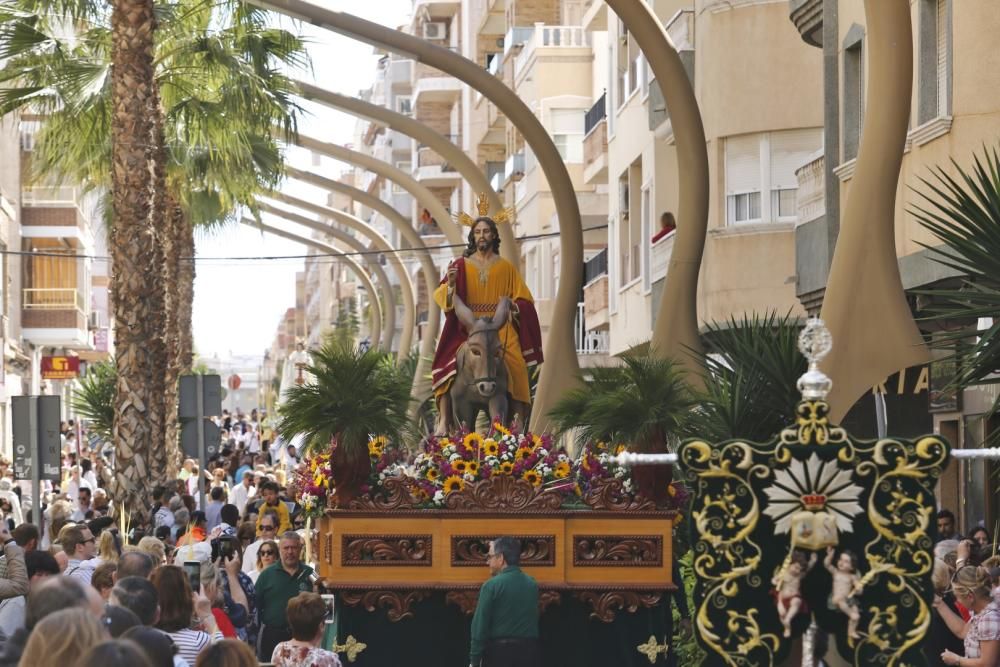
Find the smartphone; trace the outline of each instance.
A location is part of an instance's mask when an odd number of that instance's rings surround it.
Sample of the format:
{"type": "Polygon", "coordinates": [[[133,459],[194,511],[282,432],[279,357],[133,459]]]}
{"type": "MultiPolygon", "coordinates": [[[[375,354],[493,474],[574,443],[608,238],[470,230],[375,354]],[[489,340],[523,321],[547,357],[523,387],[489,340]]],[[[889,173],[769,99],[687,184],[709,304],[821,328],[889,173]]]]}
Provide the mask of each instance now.
{"type": "Polygon", "coordinates": [[[183,568],[189,579],[190,585],[193,592],[199,592],[201,587],[201,561],[184,561],[183,568]]]}
{"type": "Polygon", "coordinates": [[[327,607],[324,622],[331,625],[334,621],[335,607],[335,598],[333,594],[322,594],[321,597],[327,607]]]}

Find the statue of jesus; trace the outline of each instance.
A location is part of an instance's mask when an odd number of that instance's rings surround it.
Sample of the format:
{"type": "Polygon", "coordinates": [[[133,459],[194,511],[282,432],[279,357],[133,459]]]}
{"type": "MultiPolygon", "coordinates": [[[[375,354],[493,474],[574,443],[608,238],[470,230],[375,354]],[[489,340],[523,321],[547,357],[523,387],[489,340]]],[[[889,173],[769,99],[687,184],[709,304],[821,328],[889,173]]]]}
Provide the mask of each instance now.
{"type": "MultiPolygon", "coordinates": [[[[507,378],[510,410],[507,415],[517,415],[525,421],[528,417],[531,401],[527,368],[543,362],[540,328],[531,294],[514,265],[499,255],[500,241],[497,224],[509,222],[512,210],[506,209],[492,217],[488,216],[489,206],[485,193],[477,198],[478,217],[474,219],[463,213],[457,219],[470,228],[467,247],[462,256],[451,263],[444,278],[434,294],[435,301],[445,314],[445,323],[436,351],[432,368],[432,382],[439,415],[435,431],[442,435],[460,425],[452,423],[453,408],[449,394],[457,372],[456,356],[468,339],[468,331],[454,311],[456,297],[470,309],[476,318],[493,318],[501,299],[506,296],[512,301],[511,315],[498,331],[507,378]]],[[[467,428],[473,429],[475,424],[466,424],[467,428]]]]}

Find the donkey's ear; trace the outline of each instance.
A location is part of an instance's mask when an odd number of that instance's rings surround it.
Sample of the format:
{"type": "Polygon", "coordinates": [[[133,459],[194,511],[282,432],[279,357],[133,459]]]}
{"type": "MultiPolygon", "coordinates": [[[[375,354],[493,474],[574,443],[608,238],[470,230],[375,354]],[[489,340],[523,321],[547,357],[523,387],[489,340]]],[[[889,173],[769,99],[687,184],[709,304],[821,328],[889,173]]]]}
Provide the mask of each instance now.
{"type": "Polygon", "coordinates": [[[456,293],[453,297],[453,304],[455,313],[460,322],[463,324],[467,331],[471,332],[476,322],[476,318],[471,310],[456,293]]]}
{"type": "Polygon", "coordinates": [[[491,322],[494,328],[501,328],[507,322],[511,308],[511,302],[509,297],[502,297],[499,302],[496,310],[491,322]]]}

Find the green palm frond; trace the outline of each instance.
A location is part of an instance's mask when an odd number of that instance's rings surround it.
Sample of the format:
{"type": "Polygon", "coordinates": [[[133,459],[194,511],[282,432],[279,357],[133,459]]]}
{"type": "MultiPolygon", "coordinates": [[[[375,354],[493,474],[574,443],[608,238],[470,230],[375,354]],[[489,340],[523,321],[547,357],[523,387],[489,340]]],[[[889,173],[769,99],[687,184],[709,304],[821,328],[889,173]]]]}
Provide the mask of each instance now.
{"type": "Polygon", "coordinates": [[[86,373],[79,381],[79,388],[74,390],[71,400],[72,410],[88,421],[88,430],[95,433],[106,441],[112,441],[112,426],[114,415],[114,400],[116,388],[117,374],[115,361],[91,364],[86,373]]]}
{"type": "Polygon", "coordinates": [[[697,396],[698,406],[688,423],[688,435],[715,441],[738,438],[760,441],[767,440],[790,422],[800,396],[796,387],[797,379],[807,370],[807,362],[797,349],[799,322],[789,314],[779,318],[774,312],[762,315],[754,314],[708,325],[705,335],[706,351],[704,362],[706,380],[705,387],[697,396]]]}
{"type": "Polygon", "coordinates": [[[326,451],[335,437],[350,461],[368,457],[367,442],[371,433],[385,435],[395,442],[402,442],[409,434],[407,411],[409,400],[408,381],[394,364],[390,355],[373,349],[363,353],[356,348],[329,338],[321,348],[311,352],[313,360],[307,371],[315,377],[313,382],[292,387],[279,410],[278,432],[287,439],[300,434],[304,436],[306,451],[326,451]]]}
{"type": "Polygon", "coordinates": [[[583,387],[568,392],[554,407],[549,414],[559,435],[577,428],[579,443],[602,441],[624,442],[643,448],[654,441],[665,445],[665,439],[678,436],[693,404],[682,368],[672,360],[643,355],[622,355],[622,365],[593,368],[583,387]]]}
{"type": "MultiPolygon", "coordinates": [[[[956,373],[950,385],[958,389],[1000,382],[996,375],[1000,365],[1000,154],[995,146],[974,157],[972,168],[967,170],[952,160],[954,176],[939,167],[932,170],[932,178],[921,178],[923,188],[916,191],[923,203],[909,209],[918,221],[936,237],[940,245],[923,244],[930,250],[932,259],[961,275],[959,288],[954,285],[915,290],[919,294],[931,297],[928,320],[943,326],[944,331],[935,337],[933,344],[955,362],[956,373]],[[984,318],[992,318],[992,323],[984,329],[978,329],[984,318]]],[[[992,413],[1000,409],[1000,398],[992,405],[992,413]]]]}

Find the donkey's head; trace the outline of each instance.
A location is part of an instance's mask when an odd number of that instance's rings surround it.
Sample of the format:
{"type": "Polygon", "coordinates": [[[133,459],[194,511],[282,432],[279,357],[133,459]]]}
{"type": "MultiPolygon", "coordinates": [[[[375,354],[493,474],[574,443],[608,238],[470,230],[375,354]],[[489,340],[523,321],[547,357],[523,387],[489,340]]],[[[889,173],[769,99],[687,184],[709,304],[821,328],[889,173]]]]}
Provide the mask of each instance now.
{"type": "Polygon", "coordinates": [[[454,300],[454,307],[456,315],[468,333],[463,368],[463,372],[484,399],[494,396],[497,386],[498,369],[502,369],[503,345],[498,332],[507,321],[510,312],[511,304],[509,297],[503,297],[498,304],[496,311],[492,319],[477,319],[471,310],[457,296],[454,300]]]}

